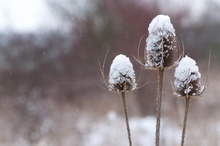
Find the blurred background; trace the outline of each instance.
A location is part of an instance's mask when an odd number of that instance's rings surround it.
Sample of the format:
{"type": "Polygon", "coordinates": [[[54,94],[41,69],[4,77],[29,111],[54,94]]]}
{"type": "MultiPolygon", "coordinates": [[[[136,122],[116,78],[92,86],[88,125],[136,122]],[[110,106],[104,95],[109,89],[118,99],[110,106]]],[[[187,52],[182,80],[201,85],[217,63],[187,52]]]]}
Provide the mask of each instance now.
{"type": "MultiPolygon", "coordinates": [[[[172,0],[168,1],[158,0],[67,0],[0,0],[0,130],[0,146],[7,146],[121,146],[128,145],[120,96],[121,95],[107,91],[103,80],[108,81],[109,68],[115,56],[121,53],[129,57],[134,66],[139,86],[149,83],[135,91],[127,94],[128,107],[134,146],[154,145],[156,79],[156,72],[143,70],[134,57],[139,57],[143,61],[145,42],[148,32],[148,26],[152,19],[159,14],[169,15],[176,31],[181,50],[185,49],[185,53],[196,60],[202,75],[202,84],[206,84],[207,77],[209,84],[203,96],[192,99],[186,137],[186,146],[196,145],[205,146],[211,145],[215,146],[220,145],[220,118],[219,114],[220,108],[219,90],[220,56],[220,2],[216,0],[172,0]],[[98,62],[103,63],[107,52],[108,52],[104,70],[104,79],[101,74],[98,62]],[[212,51],[210,73],[208,77],[208,64],[210,48],[212,51]]],[[[162,109],[161,146],[174,146],[180,144],[180,139],[184,108],[183,99],[174,97],[172,87],[174,70],[167,70],[165,74],[162,109]]]]}

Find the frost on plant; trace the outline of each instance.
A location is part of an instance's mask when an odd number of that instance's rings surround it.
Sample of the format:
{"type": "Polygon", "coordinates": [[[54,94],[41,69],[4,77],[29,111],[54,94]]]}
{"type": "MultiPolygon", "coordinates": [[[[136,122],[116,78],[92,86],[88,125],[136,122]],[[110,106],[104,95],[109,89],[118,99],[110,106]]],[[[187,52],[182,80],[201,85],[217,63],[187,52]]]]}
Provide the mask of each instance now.
{"type": "Polygon", "coordinates": [[[124,55],[120,54],[121,55],[117,55],[113,61],[110,68],[109,79],[109,89],[113,91],[117,91],[120,92],[125,91],[129,91],[135,89],[136,87],[135,72],[134,74],[133,66],[130,61],[129,58],[124,55]]]}
{"type": "Polygon", "coordinates": [[[146,62],[145,66],[149,68],[169,67],[173,65],[175,65],[174,64],[178,58],[178,50],[176,37],[175,30],[172,24],[171,25],[170,17],[166,15],[157,15],[152,21],[149,25],[148,32],[149,30],[149,35],[147,39],[146,40],[146,55],[145,53],[146,62]]]}
{"type": "Polygon", "coordinates": [[[185,58],[182,58],[175,70],[175,74],[174,75],[175,79],[174,84],[174,88],[176,92],[177,96],[196,96],[200,95],[203,91],[204,90],[204,86],[201,86],[200,82],[201,74],[200,74],[198,66],[196,64],[195,60],[194,60],[187,56],[183,57],[185,58]]]}

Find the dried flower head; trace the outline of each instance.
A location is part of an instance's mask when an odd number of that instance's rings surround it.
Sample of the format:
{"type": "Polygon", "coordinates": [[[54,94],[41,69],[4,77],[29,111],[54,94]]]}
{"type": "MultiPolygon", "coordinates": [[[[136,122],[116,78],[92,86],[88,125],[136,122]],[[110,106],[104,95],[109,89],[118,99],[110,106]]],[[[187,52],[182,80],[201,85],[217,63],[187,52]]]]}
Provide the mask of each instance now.
{"type": "Polygon", "coordinates": [[[133,66],[130,61],[129,58],[124,55],[120,54],[121,55],[117,55],[113,61],[110,68],[109,79],[109,89],[112,91],[122,92],[134,90],[136,87],[135,73],[134,72],[133,66]]]}
{"type": "Polygon", "coordinates": [[[185,58],[182,58],[175,70],[174,78],[175,76],[174,86],[175,94],[178,96],[186,97],[187,96],[197,96],[201,95],[204,90],[204,86],[202,86],[200,82],[201,74],[200,74],[198,66],[196,64],[195,60],[194,60],[187,56],[183,57],[185,58]]]}
{"type": "Polygon", "coordinates": [[[178,50],[177,41],[176,37],[175,30],[172,24],[171,25],[170,17],[166,15],[157,15],[152,21],[149,25],[148,32],[149,30],[149,35],[147,39],[146,40],[146,47],[145,52],[146,50],[145,57],[146,62],[145,64],[146,68],[154,69],[161,68],[169,67],[173,66],[178,59],[178,50]]]}

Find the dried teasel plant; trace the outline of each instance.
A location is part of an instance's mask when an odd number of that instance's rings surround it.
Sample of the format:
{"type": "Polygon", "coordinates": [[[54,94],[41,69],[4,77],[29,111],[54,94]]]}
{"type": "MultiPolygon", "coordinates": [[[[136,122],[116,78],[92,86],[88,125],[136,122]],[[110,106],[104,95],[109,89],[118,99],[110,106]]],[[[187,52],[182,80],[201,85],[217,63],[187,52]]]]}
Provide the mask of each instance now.
{"type": "Polygon", "coordinates": [[[174,95],[176,95],[178,97],[183,97],[185,100],[185,110],[183,124],[182,135],[181,142],[181,146],[185,145],[184,144],[185,135],[186,131],[187,120],[189,109],[190,100],[192,97],[199,96],[203,93],[206,87],[202,85],[201,85],[200,81],[201,77],[198,66],[196,64],[195,60],[194,60],[187,56],[183,57],[185,58],[182,58],[175,70],[174,77],[175,77],[174,86],[174,95]]]}
{"type": "MultiPolygon", "coordinates": [[[[108,52],[109,54],[109,49],[108,49],[103,62],[101,66],[101,64],[99,60],[98,59],[99,68],[102,76],[103,82],[104,80],[105,87],[102,86],[98,84],[97,85],[106,90],[116,92],[121,94],[121,98],[122,100],[125,117],[126,126],[128,135],[129,145],[130,146],[132,146],[131,132],[130,131],[129,121],[126,102],[125,93],[131,91],[136,90],[144,86],[149,82],[147,82],[142,85],[138,87],[137,82],[136,84],[135,72],[129,58],[122,54],[116,56],[113,61],[110,67],[109,76],[109,80],[108,84],[107,81],[105,79],[105,72],[104,74],[105,67],[105,63],[107,58],[108,52]]],[[[141,72],[140,74],[139,81],[141,77],[141,72]]]]}
{"type": "Polygon", "coordinates": [[[179,61],[177,61],[179,57],[179,51],[178,42],[176,37],[175,30],[170,20],[170,17],[166,15],[157,15],[152,21],[149,25],[148,32],[149,30],[149,35],[147,39],[146,40],[145,59],[145,68],[150,69],[168,68],[170,68],[174,66],[179,61]]]}
{"type": "Polygon", "coordinates": [[[194,96],[200,96],[203,92],[205,88],[205,86],[202,86],[200,82],[201,74],[200,74],[198,66],[196,64],[195,60],[187,56],[183,57],[185,58],[182,58],[175,70],[175,74],[174,75],[175,79],[174,84],[175,95],[179,97],[194,96]]]}
{"type": "Polygon", "coordinates": [[[158,15],[150,22],[148,30],[149,34],[146,40],[145,57],[145,64],[143,65],[145,69],[152,70],[157,70],[158,72],[158,82],[157,93],[157,97],[156,102],[157,100],[156,119],[157,117],[156,123],[155,142],[156,146],[159,146],[160,136],[160,121],[161,113],[162,93],[163,79],[164,69],[168,68],[169,69],[177,65],[178,62],[180,58],[179,51],[178,41],[175,32],[175,30],[170,20],[170,17],[166,15],[158,15]]]}
{"type": "Polygon", "coordinates": [[[133,66],[130,61],[129,58],[124,55],[121,54],[116,56],[111,65],[109,75],[109,89],[112,91],[121,92],[125,92],[130,91],[136,89],[137,86],[135,77],[135,73],[133,67],[133,66]]]}
{"type": "Polygon", "coordinates": [[[126,102],[125,93],[133,90],[136,89],[137,86],[135,77],[135,73],[133,67],[133,66],[130,61],[129,58],[124,55],[121,54],[116,56],[111,65],[109,75],[109,90],[117,92],[121,94],[121,97],[123,105],[125,117],[126,126],[128,135],[129,145],[130,146],[132,146],[131,132],[130,131],[129,121],[126,102]]]}

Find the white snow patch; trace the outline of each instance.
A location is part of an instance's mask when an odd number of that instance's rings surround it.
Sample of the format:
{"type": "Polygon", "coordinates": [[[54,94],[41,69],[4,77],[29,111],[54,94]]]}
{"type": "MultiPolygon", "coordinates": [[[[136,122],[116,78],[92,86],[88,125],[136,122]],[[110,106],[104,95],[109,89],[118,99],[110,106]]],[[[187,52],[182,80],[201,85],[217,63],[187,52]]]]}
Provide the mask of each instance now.
{"type": "Polygon", "coordinates": [[[117,55],[113,61],[110,68],[109,79],[109,86],[111,90],[115,84],[122,83],[125,81],[130,82],[131,86],[132,84],[132,89],[135,89],[136,87],[135,73],[133,67],[132,63],[131,63],[129,58],[124,55],[120,54],[121,55],[117,55]],[[126,74],[126,78],[125,76],[126,74]],[[130,81],[129,79],[130,77],[130,81]]]}
{"type": "MultiPolygon", "coordinates": [[[[95,124],[91,124],[91,126],[89,127],[84,127],[89,131],[85,133],[83,143],[82,144],[86,146],[102,146],[107,144],[108,145],[121,146],[128,145],[127,133],[126,129],[125,120],[123,116],[122,117],[111,111],[108,115],[100,120],[97,120],[95,124]],[[114,115],[114,119],[109,119],[109,115],[114,115]]],[[[131,134],[133,145],[140,146],[141,146],[150,145],[148,146],[154,145],[155,141],[155,133],[156,121],[155,117],[151,116],[146,116],[148,117],[130,117],[129,119],[131,134]]],[[[163,118],[161,125],[161,137],[166,145],[174,145],[179,141],[181,130],[178,126],[170,121],[164,120],[163,118]]]]}
{"type": "Polygon", "coordinates": [[[149,26],[148,30],[150,34],[155,33],[157,34],[159,32],[157,31],[166,30],[170,32],[174,34],[172,35],[175,35],[175,30],[172,24],[171,25],[170,17],[167,15],[159,15],[157,16],[153,19],[149,25],[149,26]]]}
{"type": "Polygon", "coordinates": [[[196,80],[197,78],[201,78],[201,74],[199,72],[198,66],[196,64],[195,60],[194,60],[191,58],[187,56],[183,57],[185,58],[182,58],[177,67],[175,70],[175,76],[174,74],[175,78],[176,78],[182,81],[188,80],[187,79],[192,72],[195,72],[195,76],[192,76],[192,80],[196,80]]]}
{"type": "Polygon", "coordinates": [[[156,119],[153,117],[149,117],[151,116],[144,118],[131,118],[130,123],[131,130],[132,134],[132,138],[135,139],[135,140],[137,144],[135,145],[154,145],[155,134],[154,134],[156,130],[156,119]]]}

